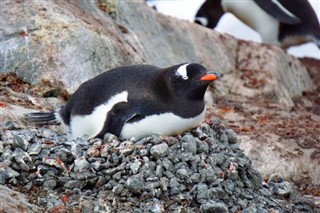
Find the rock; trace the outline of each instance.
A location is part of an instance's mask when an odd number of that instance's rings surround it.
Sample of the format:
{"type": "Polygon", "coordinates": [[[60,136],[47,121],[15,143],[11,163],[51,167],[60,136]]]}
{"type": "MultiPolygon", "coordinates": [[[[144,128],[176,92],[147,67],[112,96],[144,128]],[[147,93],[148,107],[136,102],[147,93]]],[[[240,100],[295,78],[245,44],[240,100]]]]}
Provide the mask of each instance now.
{"type": "Polygon", "coordinates": [[[239,48],[237,53],[238,57],[236,62],[237,66],[237,71],[229,74],[221,81],[225,84],[230,85],[230,91],[238,95],[248,97],[257,97],[261,95],[268,99],[268,97],[272,97],[277,102],[292,108],[293,104],[292,97],[301,95],[303,91],[309,91],[313,89],[314,85],[310,78],[306,69],[300,61],[289,55],[285,54],[283,50],[275,46],[269,45],[265,45],[251,42],[241,41],[239,44],[239,48]],[[247,76],[244,78],[241,76],[247,76]]]}
{"type": "Polygon", "coordinates": [[[53,212],[56,208],[59,209],[60,209],[60,211],[64,209],[63,207],[64,205],[62,201],[58,196],[53,194],[49,194],[49,196],[47,198],[47,205],[46,205],[49,211],[52,210],[53,212]]]}
{"type": "Polygon", "coordinates": [[[168,154],[169,148],[167,144],[168,143],[160,143],[162,144],[158,144],[151,147],[150,152],[153,157],[157,159],[158,158],[166,156],[168,154]]]}
{"type": "Polygon", "coordinates": [[[176,173],[178,177],[182,179],[186,179],[190,177],[189,176],[188,171],[184,168],[180,169],[178,169],[176,173]]]}
{"type": "Polygon", "coordinates": [[[40,143],[33,143],[35,144],[31,144],[28,149],[29,156],[30,155],[38,155],[41,151],[42,147],[40,143]]]}
{"type": "Polygon", "coordinates": [[[117,184],[112,190],[112,192],[118,195],[120,195],[122,192],[124,188],[125,187],[121,184],[117,184]]]}
{"type": "Polygon", "coordinates": [[[211,201],[211,200],[201,205],[200,210],[201,212],[206,213],[216,212],[223,213],[227,213],[229,212],[227,206],[223,203],[221,203],[213,201],[211,201]]]}
{"type": "Polygon", "coordinates": [[[252,206],[247,208],[242,211],[242,213],[267,213],[268,211],[260,207],[258,207],[254,205],[252,206]]]}
{"type": "Polygon", "coordinates": [[[197,152],[197,144],[195,138],[190,135],[184,135],[182,139],[185,143],[182,144],[182,148],[187,150],[193,154],[196,154],[197,152]]]}
{"type": "Polygon", "coordinates": [[[138,178],[134,177],[129,177],[131,178],[128,178],[126,182],[126,186],[129,190],[130,191],[135,194],[140,193],[141,193],[142,188],[143,190],[144,185],[138,178]]]}
{"type": "Polygon", "coordinates": [[[5,167],[7,168],[2,168],[0,169],[1,173],[4,173],[5,177],[7,177],[9,179],[18,177],[21,175],[16,171],[14,170],[10,167],[5,167]]]}
{"type": "Polygon", "coordinates": [[[88,161],[87,161],[85,157],[81,157],[76,159],[75,158],[74,165],[75,163],[74,170],[76,173],[82,172],[88,168],[89,168],[89,164],[90,165],[88,161]]]}
{"type": "Polygon", "coordinates": [[[225,132],[228,138],[228,142],[231,144],[233,144],[237,143],[237,137],[236,133],[232,130],[231,129],[227,129],[225,132]]]}
{"type": "Polygon", "coordinates": [[[2,143],[0,145],[0,154],[2,154],[4,150],[4,147],[2,143]]]}
{"type": "Polygon", "coordinates": [[[200,183],[199,185],[198,183],[197,190],[197,201],[200,203],[206,203],[206,202],[208,198],[208,186],[206,184],[200,183]]]}
{"type": "Polygon", "coordinates": [[[71,189],[78,188],[82,188],[84,185],[82,181],[78,180],[71,180],[69,181],[64,184],[64,188],[71,189]]]}
{"type": "Polygon", "coordinates": [[[57,182],[56,181],[51,179],[52,180],[47,180],[43,182],[43,187],[47,189],[53,189],[57,184],[57,182]]]}
{"type": "Polygon", "coordinates": [[[33,204],[29,203],[24,195],[18,192],[12,190],[4,186],[0,185],[0,204],[1,202],[0,208],[0,212],[12,213],[21,212],[25,212],[29,213],[34,212],[39,212],[43,211],[37,206],[33,204]]]}
{"type": "Polygon", "coordinates": [[[25,151],[27,150],[29,146],[29,142],[25,139],[18,135],[13,135],[13,145],[22,149],[25,151]]]}
{"type": "Polygon", "coordinates": [[[250,158],[253,162],[254,167],[258,169],[263,176],[268,177],[275,173],[281,173],[284,179],[290,179],[291,176],[296,182],[303,182],[307,178],[313,184],[317,184],[320,178],[320,174],[318,170],[318,162],[315,157],[314,159],[311,153],[315,153],[317,148],[315,146],[304,151],[301,148],[295,141],[290,138],[286,139],[279,136],[273,132],[271,133],[265,133],[260,135],[258,140],[247,136],[238,136],[240,148],[244,150],[246,155],[251,157],[250,158]]]}
{"type": "Polygon", "coordinates": [[[135,162],[130,165],[130,169],[132,170],[133,174],[137,174],[139,170],[141,163],[140,161],[135,160],[135,162]]]}

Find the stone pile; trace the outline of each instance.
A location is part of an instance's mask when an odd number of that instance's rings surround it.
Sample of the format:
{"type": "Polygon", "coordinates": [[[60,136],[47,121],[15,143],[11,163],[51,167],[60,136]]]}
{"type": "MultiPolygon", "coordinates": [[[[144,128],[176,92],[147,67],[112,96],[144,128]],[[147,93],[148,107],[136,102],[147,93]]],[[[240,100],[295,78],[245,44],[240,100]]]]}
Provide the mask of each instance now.
{"type": "Polygon", "coordinates": [[[28,192],[37,196],[32,202],[44,210],[51,212],[63,209],[71,211],[94,212],[220,212],[240,212],[244,213],[257,212],[266,213],[271,211],[276,212],[313,212],[314,205],[311,201],[297,196],[292,185],[284,180],[278,175],[271,176],[268,181],[264,181],[256,170],[252,166],[250,161],[238,147],[236,134],[231,130],[224,127],[219,120],[215,120],[204,123],[197,128],[187,132],[180,136],[170,137],[151,136],[137,140],[122,140],[111,134],[106,134],[103,140],[81,138],[75,141],[68,140],[66,135],[59,135],[52,130],[41,128],[26,130],[17,129],[17,125],[7,122],[6,128],[3,132],[0,145],[0,183],[19,190],[28,192]]]}

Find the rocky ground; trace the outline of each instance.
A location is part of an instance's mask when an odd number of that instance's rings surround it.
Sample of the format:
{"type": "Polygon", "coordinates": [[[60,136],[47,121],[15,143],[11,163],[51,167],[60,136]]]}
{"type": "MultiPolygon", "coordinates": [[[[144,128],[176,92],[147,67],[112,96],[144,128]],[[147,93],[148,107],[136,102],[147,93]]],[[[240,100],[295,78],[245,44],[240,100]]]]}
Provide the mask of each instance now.
{"type": "MultiPolygon", "coordinates": [[[[266,178],[261,176],[253,166],[250,160],[239,147],[236,134],[256,135],[268,131],[275,131],[283,137],[318,138],[319,132],[319,123],[310,123],[310,110],[317,115],[317,105],[307,106],[302,102],[292,109],[289,116],[279,106],[265,100],[256,100],[219,97],[215,101],[215,105],[210,111],[216,118],[210,119],[197,128],[175,137],[150,137],[137,141],[123,141],[112,135],[107,134],[103,140],[98,139],[69,141],[58,127],[49,128],[31,126],[23,122],[23,113],[33,110],[51,110],[69,97],[62,87],[45,82],[32,86],[9,74],[1,74],[1,96],[0,105],[3,114],[0,149],[0,183],[9,188],[0,188],[10,196],[0,197],[2,212],[41,212],[45,210],[49,212],[167,212],[316,212],[319,207],[319,185],[294,184],[277,173],[266,178]],[[228,116],[230,112],[247,119],[235,121],[228,116]],[[257,112],[243,106],[245,105],[255,106],[262,116],[255,116],[257,112]]],[[[313,103],[318,100],[314,96],[319,94],[308,95],[304,97],[313,103]]],[[[319,143],[313,143],[309,146],[318,146],[319,143]]],[[[314,157],[320,159],[316,152],[314,157]]]]}

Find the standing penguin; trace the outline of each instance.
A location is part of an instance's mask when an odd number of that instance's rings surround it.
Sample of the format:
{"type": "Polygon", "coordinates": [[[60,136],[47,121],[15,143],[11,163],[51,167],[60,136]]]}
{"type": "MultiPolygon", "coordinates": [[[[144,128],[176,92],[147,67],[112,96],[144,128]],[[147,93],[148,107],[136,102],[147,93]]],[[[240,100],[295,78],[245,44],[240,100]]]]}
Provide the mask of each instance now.
{"type": "Polygon", "coordinates": [[[320,49],[320,25],[314,10],[312,8],[308,0],[247,0],[243,1],[229,0],[206,0],[197,13],[195,18],[195,22],[202,25],[213,29],[217,24],[219,20],[225,12],[230,12],[247,25],[256,31],[260,34],[263,42],[278,45],[285,49],[297,45],[309,42],[314,42],[320,49]]]}
{"type": "Polygon", "coordinates": [[[108,132],[123,138],[140,138],[151,134],[167,135],[178,134],[196,126],[204,120],[206,108],[204,102],[204,94],[209,84],[217,78],[217,74],[213,72],[208,73],[205,67],[199,64],[191,63],[186,64],[181,64],[162,69],[156,66],[146,65],[124,66],[107,71],[83,83],[70,98],[66,105],[56,112],[32,113],[26,114],[26,120],[40,124],[44,124],[56,122],[64,123],[70,127],[73,140],[86,134],[91,138],[97,137],[101,138],[108,132]]]}

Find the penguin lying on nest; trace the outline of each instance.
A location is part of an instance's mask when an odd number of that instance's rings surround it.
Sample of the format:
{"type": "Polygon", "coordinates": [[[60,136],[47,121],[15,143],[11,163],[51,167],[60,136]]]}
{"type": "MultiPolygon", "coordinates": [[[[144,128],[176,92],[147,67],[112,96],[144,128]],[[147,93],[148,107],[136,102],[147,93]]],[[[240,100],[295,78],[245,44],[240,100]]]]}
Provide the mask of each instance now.
{"type": "Polygon", "coordinates": [[[195,22],[209,28],[214,28],[225,12],[230,12],[247,25],[256,31],[260,34],[263,42],[278,45],[285,49],[297,45],[309,42],[314,42],[320,49],[320,25],[317,17],[308,0],[225,0],[206,0],[198,11],[195,18],[195,22]]]}
{"type": "Polygon", "coordinates": [[[83,83],[70,98],[66,104],[59,111],[31,113],[25,115],[27,121],[42,125],[46,124],[63,123],[70,127],[73,140],[86,134],[90,139],[95,137],[102,138],[107,133],[111,133],[119,137],[129,139],[133,137],[137,139],[146,136],[154,134],[163,135],[172,135],[181,133],[198,125],[204,120],[206,108],[204,101],[204,95],[209,84],[217,78],[218,74],[214,72],[207,72],[206,68],[199,64],[191,63],[186,64],[181,64],[163,69],[155,66],[147,65],[121,66],[103,73],[83,83]]]}

